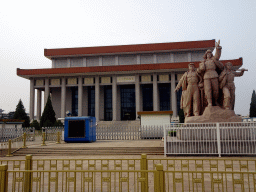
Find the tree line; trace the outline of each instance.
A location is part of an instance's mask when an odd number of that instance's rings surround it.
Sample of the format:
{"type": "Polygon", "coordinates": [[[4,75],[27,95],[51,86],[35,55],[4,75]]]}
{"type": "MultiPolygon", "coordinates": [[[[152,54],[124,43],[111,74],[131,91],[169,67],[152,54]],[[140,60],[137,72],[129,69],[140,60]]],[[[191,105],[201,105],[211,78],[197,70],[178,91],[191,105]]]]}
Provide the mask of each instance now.
{"type": "Polygon", "coordinates": [[[36,130],[40,130],[43,127],[62,126],[63,126],[62,122],[60,120],[56,120],[56,115],[51,102],[50,95],[49,95],[42,115],[40,119],[40,124],[37,120],[33,120],[30,124],[30,119],[26,112],[23,104],[20,98],[14,114],[13,117],[13,119],[24,120],[26,121],[22,124],[22,127],[35,127],[36,130]]]}

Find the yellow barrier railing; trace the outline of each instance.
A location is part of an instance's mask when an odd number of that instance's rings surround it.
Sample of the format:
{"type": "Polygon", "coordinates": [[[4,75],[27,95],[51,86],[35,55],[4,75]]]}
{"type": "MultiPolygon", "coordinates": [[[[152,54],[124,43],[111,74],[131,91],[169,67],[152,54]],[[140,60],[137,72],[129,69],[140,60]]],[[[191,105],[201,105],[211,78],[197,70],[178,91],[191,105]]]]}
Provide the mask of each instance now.
{"type": "Polygon", "coordinates": [[[48,160],[44,159],[33,159],[31,155],[27,155],[25,160],[0,160],[1,164],[7,164],[8,170],[2,165],[0,167],[0,173],[1,191],[7,190],[4,187],[7,178],[11,191],[46,191],[54,189],[56,191],[144,191],[236,191],[256,191],[256,158],[208,158],[194,159],[190,158],[186,159],[172,159],[168,158],[162,159],[147,159],[146,155],[142,154],[140,159],[52,159],[48,160]]]}
{"type": "Polygon", "coordinates": [[[158,171],[130,170],[114,170],[110,171],[100,170],[67,170],[63,171],[59,170],[55,170],[47,171],[49,170],[23,171],[8,171],[4,170],[5,175],[7,175],[9,186],[8,190],[12,191],[16,191],[20,190],[29,192],[30,191],[136,191],[144,191],[143,186],[147,186],[148,191],[155,191],[160,192],[159,187],[161,186],[159,177],[161,177],[161,173],[156,174],[158,171]],[[143,173],[147,173],[149,179],[142,176],[143,173]]]}
{"type": "Polygon", "coordinates": [[[57,133],[57,139],[56,144],[60,144],[60,140],[61,138],[59,130],[57,133]]]}
{"type": "Polygon", "coordinates": [[[21,136],[13,139],[9,139],[8,142],[2,143],[1,143],[0,147],[1,145],[1,155],[4,156],[10,157],[13,156],[13,153],[22,148],[26,148],[26,133],[25,133],[21,136]]]}
{"type": "Polygon", "coordinates": [[[26,139],[27,137],[25,132],[23,135],[23,144],[22,148],[27,148],[26,143],[26,139]]]}
{"type": "MultiPolygon", "coordinates": [[[[14,139],[9,139],[9,141],[8,142],[0,143],[1,151],[0,155],[2,156],[6,156],[8,157],[13,156],[14,152],[22,148],[27,148],[27,134],[25,133],[23,133],[23,135],[14,139]]],[[[57,135],[55,132],[56,138],[56,144],[60,144],[61,142],[61,133],[59,132],[57,132],[57,135]]],[[[42,136],[42,141],[41,146],[46,146],[46,135],[44,131],[41,136],[42,136]]]]}
{"type": "Polygon", "coordinates": [[[46,146],[45,141],[45,132],[43,132],[42,135],[42,142],[41,146],[46,146]]]}
{"type": "Polygon", "coordinates": [[[255,183],[256,179],[256,173],[254,172],[217,171],[163,171],[163,166],[159,163],[154,170],[149,171],[141,170],[32,170],[8,171],[6,165],[0,165],[0,171],[1,191],[7,191],[7,182],[9,183],[8,190],[13,191],[95,191],[155,191],[159,192],[166,191],[255,191],[256,189],[255,183]]]}
{"type": "Polygon", "coordinates": [[[151,159],[147,159],[148,163],[148,169],[151,170],[155,169],[155,165],[157,164],[161,164],[163,165],[163,169],[167,171],[255,171],[256,173],[256,158],[249,158],[251,157],[243,158],[219,158],[215,157],[217,158],[173,158],[151,159]]]}
{"type": "Polygon", "coordinates": [[[0,165],[0,191],[3,192],[7,192],[8,184],[8,172],[7,174],[8,165],[0,165]]]}
{"type": "MultiPolygon", "coordinates": [[[[151,158],[147,158],[147,154],[142,154],[140,158],[134,159],[68,159],[32,159],[33,170],[155,170],[157,164],[163,164],[163,171],[256,171],[256,158],[246,157],[248,158],[217,158],[219,157],[211,158],[151,158]]],[[[9,169],[19,168],[24,169],[25,160],[0,160],[0,164],[8,164],[9,169]]]]}

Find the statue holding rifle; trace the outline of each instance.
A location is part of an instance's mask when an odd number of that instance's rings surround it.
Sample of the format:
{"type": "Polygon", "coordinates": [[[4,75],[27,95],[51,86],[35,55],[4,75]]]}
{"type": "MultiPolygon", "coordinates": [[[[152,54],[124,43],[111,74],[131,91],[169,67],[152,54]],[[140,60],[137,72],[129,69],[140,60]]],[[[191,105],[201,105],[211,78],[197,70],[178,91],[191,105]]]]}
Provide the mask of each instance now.
{"type": "Polygon", "coordinates": [[[219,60],[221,55],[221,51],[222,47],[220,45],[219,47],[220,40],[216,45],[216,52],[214,56],[213,55],[211,50],[207,50],[203,57],[204,61],[199,64],[199,69],[198,67],[197,72],[203,76],[204,84],[204,91],[207,101],[208,105],[206,106],[213,106],[213,101],[216,106],[219,106],[218,100],[219,96],[219,78],[218,80],[219,75],[216,70],[218,70],[222,71],[224,67],[222,63],[219,60]]]}
{"type": "Polygon", "coordinates": [[[207,50],[203,56],[204,60],[200,63],[196,71],[193,63],[188,64],[189,71],[185,72],[179,81],[178,85],[176,87],[175,92],[182,87],[181,106],[184,112],[185,118],[185,123],[215,122],[240,122],[242,121],[241,117],[237,116],[234,112],[235,96],[235,92],[234,77],[242,76],[247,69],[241,69],[239,73],[233,69],[233,65],[229,61],[225,66],[219,61],[221,54],[221,50],[220,41],[215,44],[216,50],[215,55],[213,55],[211,50],[207,50]]]}

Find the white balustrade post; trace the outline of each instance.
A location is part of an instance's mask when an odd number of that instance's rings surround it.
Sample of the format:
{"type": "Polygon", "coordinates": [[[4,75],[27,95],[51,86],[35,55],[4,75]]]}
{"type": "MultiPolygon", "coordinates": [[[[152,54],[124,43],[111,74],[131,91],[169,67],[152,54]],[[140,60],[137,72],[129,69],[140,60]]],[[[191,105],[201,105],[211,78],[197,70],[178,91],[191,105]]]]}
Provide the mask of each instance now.
{"type": "Polygon", "coordinates": [[[166,131],[166,124],[164,127],[164,157],[166,157],[166,146],[167,142],[166,131]]]}
{"type": "Polygon", "coordinates": [[[220,132],[219,123],[216,123],[217,135],[217,144],[219,157],[221,157],[221,149],[220,136],[220,132]]]}

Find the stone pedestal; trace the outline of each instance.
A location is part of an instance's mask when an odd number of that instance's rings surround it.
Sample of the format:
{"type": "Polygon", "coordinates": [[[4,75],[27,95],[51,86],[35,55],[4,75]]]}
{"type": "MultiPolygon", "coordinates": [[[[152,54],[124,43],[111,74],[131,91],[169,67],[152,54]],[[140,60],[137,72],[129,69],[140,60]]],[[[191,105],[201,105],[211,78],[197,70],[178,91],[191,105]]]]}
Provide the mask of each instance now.
{"type": "Polygon", "coordinates": [[[236,115],[233,110],[231,110],[223,109],[217,106],[208,106],[210,107],[206,107],[204,112],[203,115],[199,116],[186,117],[185,119],[185,123],[206,123],[223,122],[242,122],[242,118],[236,115]]]}

